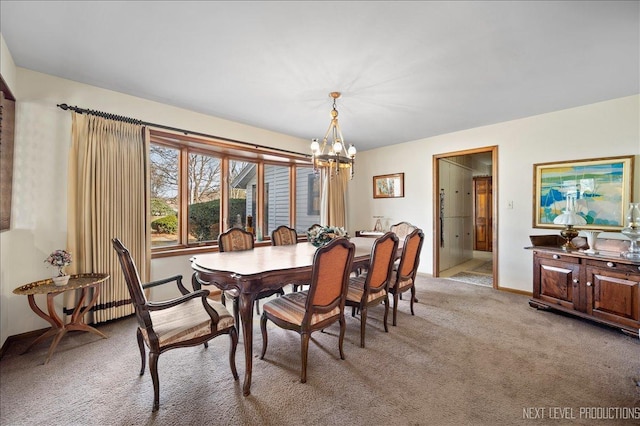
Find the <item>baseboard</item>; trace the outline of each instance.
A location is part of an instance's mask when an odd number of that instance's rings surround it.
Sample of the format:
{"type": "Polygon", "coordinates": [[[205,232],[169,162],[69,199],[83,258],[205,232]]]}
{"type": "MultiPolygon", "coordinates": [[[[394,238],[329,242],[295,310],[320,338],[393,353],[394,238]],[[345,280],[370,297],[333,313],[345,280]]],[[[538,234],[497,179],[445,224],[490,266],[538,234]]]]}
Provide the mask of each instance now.
{"type": "Polygon", "coordinates": [[[517,294],[531,297],[532,296],[532,292],[521,290],[502,287],[501,287],[496,288],[501,291],[503,291],[517,294]]]}
{"type": "Polygon", "coordinates": [[[24,340],[33,340],[49,329],[48,327],[43,329],[35,330],[7,337],[4,343],[0,349],[0,361],[4,355],[8,350],[11,345],[17,342],[20,342],[24,340]]]}

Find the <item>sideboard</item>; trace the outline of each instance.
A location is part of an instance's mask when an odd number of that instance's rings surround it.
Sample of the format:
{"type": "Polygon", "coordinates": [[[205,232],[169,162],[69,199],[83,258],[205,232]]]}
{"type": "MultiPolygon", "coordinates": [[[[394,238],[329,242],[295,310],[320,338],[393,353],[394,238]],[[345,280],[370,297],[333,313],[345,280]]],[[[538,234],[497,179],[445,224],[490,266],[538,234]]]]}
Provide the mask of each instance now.
{"type": "MultiPolygon", "coordinates": [[[[529,302],[530,306],[540,309],[550,309],[567,313],[618,328],[624,333],[638,337],[640,333],[640,262],[626,259],[612,246],[612,251],[601,251],[595,255],[587,254],[582,250],[566,250],[554,245],[535,245],[536,241],[532,236],[534,246],[526,248],[533,251],[533,295],[529,302]]],[[[550,239],[537,239],[545,244],[549,243],[550,239]]]]}

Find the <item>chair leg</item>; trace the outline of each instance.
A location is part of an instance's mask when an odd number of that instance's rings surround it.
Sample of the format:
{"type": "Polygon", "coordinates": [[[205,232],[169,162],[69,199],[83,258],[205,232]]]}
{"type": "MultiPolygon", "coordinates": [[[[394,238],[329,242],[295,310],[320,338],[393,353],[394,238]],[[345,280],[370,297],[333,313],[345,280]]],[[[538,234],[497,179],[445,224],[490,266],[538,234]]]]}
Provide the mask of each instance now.
{"type": "Polygon", "coordinates": [[[306,383],[307,367],[308,349],[310,334],[305,332],[301,334],[301,383],[306,383]]]}
{"type": "Polygon", "coordinates": [[[264,359],[264,354],[265,356],[268,341],[267,334],[267,328],[266,326],[267,322],[267,318],[265,313],[261,317],[261,330],[263,342],[263,345],[260,357],[260,359],[264,359]]]}
{"type": "Polygon", "coordinates": [[[239,377],[237,372],[235,360],[236,351],[238,340],[238,335],[235,327],[230,330],[230,338],[231,342],[230,353],[229,358],[230,366],[234,380],[238,380],[239,377]]]}
{"type": "Polygon", "coordinates": [[[414,312],[415,291],[415,285],[412,285],[411,289],[411,293],[410,306],[411,315],[415,315],[414,312]]]}
{"type": "Polygon", "coordinates": [[[339,345],[339,347],[340,357],[343,361],[345,358],[343,350],[343,345],[344,337],[346,329],[346,322],[344,316],[345,315],[342,315],[339,321],[340,326],[339,345]]]}
{"type": "Polygon", "coordinates": [[[399,298],[398,293],[394,293],[394,299],[393,312],[393,316],[392,325],[395,326],[397,325],[397,313],[399,298]]]}
{"type": "Polygon", "coordinates": [[[221,293],[221,303],[226,306],[226,299],[224,289],[221,293]]]}
{"type": "Polygon", "coordinates": [[[140,352],[141,358],[141,366],[140,375],[143,375],[144,373],[145,368],[146,364],[146,356],[145,352],[143,336],[141,331],[138,327],[137,332],[137,340],[140,352]]]}
{"type": "Polygon", "coordinates": [[[255,302],[256,314],[259,315],[260,315],[259,300],[256,300],[255,302]]]}
{"type": "Polygon", "coordinates": [[[365,346],[365,334],[366,326],[367,314],[368,310],[366,305],[360,309],[361,313],[361,340],[360,345],[363,349],[365,346]]]}
{"type": "Polygon", "coordinates": [[[158,362],[159,354],[150,351],[149,356],[149,363],[152,379],[154,391],[154,396],[153,411],[157,411],[159,408],[159,387],[158,366],[158,362]]]}
{"type": "Polygon", "coordinates": [[[240,330],[239,308],[239,297],[233,299],[233,306],[234,318],[237,329],[240,330]]]}
{"type": "Polygon", "coordinates": [[[384,317],[383,321],[385,332],[388,332],[388,320],[389,302],[388,297],[385,297],[384,301],[383,301],[385,309],[384,313],[384,317]]]}

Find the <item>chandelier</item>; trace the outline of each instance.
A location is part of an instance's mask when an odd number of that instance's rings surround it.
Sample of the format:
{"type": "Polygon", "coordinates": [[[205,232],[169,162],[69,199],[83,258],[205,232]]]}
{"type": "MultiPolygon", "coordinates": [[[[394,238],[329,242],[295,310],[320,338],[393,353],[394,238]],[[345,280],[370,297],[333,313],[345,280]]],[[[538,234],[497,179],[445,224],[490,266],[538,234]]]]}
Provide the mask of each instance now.
{"type": "Polygon", "coordinates": [[[331,121],[328,129],[320,144],[317,138],[312,139],[311,147],[313,168],[316,172],[322,168],[328,169],[330,175],[334,173],[339,174],[341,169],[349,169],[350,177],[352,180],[354,173],[354,163],[356,152],[356,148],[351,144],[348,149],[344,146],[344,141],[338,121],[338,112],[336,108],[336,100],[341,96],[341,92],[332,92],[328,95],[333,99],[333,108],[331,112],[331,121]],[[328,147],[328,153],[324,152],[328,147]],[[331,143],[328,142],[331,137],[331,143]]]}

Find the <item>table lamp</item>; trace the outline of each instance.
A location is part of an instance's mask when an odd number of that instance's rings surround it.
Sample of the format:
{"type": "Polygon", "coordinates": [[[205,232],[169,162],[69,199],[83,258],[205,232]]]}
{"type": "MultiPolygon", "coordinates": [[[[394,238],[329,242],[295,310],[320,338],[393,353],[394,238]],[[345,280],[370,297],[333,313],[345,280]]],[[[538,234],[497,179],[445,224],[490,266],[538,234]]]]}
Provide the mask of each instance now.
{"type": "Polygon", "coordinates": [[[565,243],[562,247],[563,250],[574,250],[578,248],[572,243],[572,239],[579,235],[579,231],[573,227],[576,225],[586,225],[586,219],[574,212],[575,198],[567,197],[567,208],[562,214],[557,216],[554,220],[554,224],[565,225],[565,228],[560,232],[561,236],[565,239],[565,243]]]}

